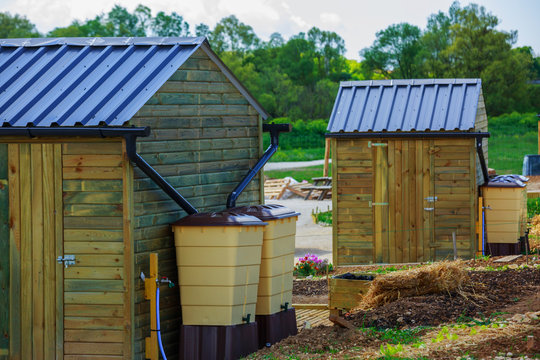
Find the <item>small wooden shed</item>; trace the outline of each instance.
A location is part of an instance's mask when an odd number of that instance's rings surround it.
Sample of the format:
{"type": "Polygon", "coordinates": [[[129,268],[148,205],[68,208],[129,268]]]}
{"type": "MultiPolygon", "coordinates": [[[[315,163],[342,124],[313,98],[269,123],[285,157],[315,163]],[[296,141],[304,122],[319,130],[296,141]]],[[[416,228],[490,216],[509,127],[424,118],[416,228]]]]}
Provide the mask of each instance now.
{"type": "MultiPolygon", "coordinates": [[[[0,358],[21,359],[144,359],[144,338],[150,334],[150,311],[139,275],[148,272],[149,252],[159,253],[160,273],[175,281],[177,275],[174,245],[170,224],[187,214],[155,182],[162,180],[176,189],[200,211],[224,210],[228,195],[262,154],[262,121],[268,115],[214,53],[205,38],[68,38],[62,39],[0,39],[0,358]]],[[[166,351],[173,357],[178,351],[180,313],[178,288],[163,289],[161,297],[161,328],[166,351]]],[[[262,182],[256,177],[239,199],[239,206],[262,203],[262,182]]]]}
{"type": "Polygon", "coordinates": [[[327,130],[332,145],[333,209],[333,260],[336,265],[347,265],[373,263],[402,263],[444,259],[453,256],[453,232],[456,237],[458,256],[466,258],[474,256],[476,250],[475,231],[477,215],[478,188],[487,178],[487,121],[480,79],[431,79],[427,80],[392,80],[343,82],[340,87],[327,130]]]}

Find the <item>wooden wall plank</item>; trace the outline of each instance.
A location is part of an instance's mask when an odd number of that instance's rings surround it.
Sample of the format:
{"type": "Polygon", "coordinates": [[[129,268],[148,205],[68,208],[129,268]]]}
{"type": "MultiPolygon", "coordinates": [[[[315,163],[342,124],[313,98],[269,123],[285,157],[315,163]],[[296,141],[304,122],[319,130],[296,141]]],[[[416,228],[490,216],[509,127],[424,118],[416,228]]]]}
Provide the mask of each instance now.
{"type": "MultiPolygon", "coordinates": [[[[63,206],[62,191],[63,187],[62,180],[62,144],[54,144],[54,183],[55,193],[54,197],[55,219],[55,259],[59,256],[64,254],[63,245],[63,206]]],[[[55,263],[56,279],[55,287],[56,291],[55,308],[55,337],[56,359],[63,360],[64,356],[63,328],[64,306],[63,297],[64,287],[63,289],[64,273],[62,264],[55,263]]]]}
{"type": "Polygon", "coordinates": [[[42,155],[43,172],[42,176],[43,182],[43,280],[44,289],[43,306],[44,315],[43,318],[44,322],[43,331],[43,358],[46,359],[56,358],[56,295],[56,261],[55,201],[54,150],[54,144],[42,144],[42,155]]]}
{"type": "Polygon", "coordinates": [[[127,155],[126,143],[124,139],[122,146],[123,150],[123,212],[124,262],[124,276],[123,280],[124,294],[124,317],[123,321],[124,335],[124,345],[123,350],[124,358],[128,359],[132,357],[134,353],[135,340],[133,331],[134,317],[134,272],[135,274],[134,266],[133,227],[134,205],[134,185],[133,168],[127,155]]]}
{"type": "Polygon", "coordinates": [[[422,261],[423,257],[423,241],[424,237],[423,218],[425,198],[423,191],[423,179],[424,181],[423,172],[423,147],[425,140],[419,140],[416,144],[416,171],[415,175],[416,187],[416,206],[415,211],[416,217],[415,221],[417,234],[416,239],[415,257],[416,261],[422,261]]]}
{"type": "Polygon", "coordinates": [[[11,359],[21,359],[21,269],[21,209],[20,186],[20,149],[18,144],[8,144],[8,168],[10,215],[10,231],[9,235],[10,243],[10,269],[14,269],[10,273],[10,342],[9,346],[10,352],[11,359]]]}
{"type": "Polygon", "coordinates": [[[409,140],[409,157],[408,162],[409,168],[408,173],[409,185],[408,189],[409,199],[408,209],[409,225],[409,262],[416,262],[417,234],[417,230],[416,215],[417,211],[416,174],[416,148],[418,141],[416,140],[409,140]]]}
{"type": "Polygon", "coordinates": [[[32,270],[32,226],[30,220],[32,217],[32,191],[27,191],[32,188],[32,174],[30,144],[20,144],[20,180],[21,226],[21,279],[26,279],[21,284],[21,359],[32,359],[33,338],[33,334],[32,330],[33,326],[32,319],[33,308],[32,303],[33,300],[32,291],[33,284],[31,280],[33,275],[32,270]]]}
{"type": "Polygon", "coordinates": [[[12,271],[10,268],[10,231],[9,227],[10,220],[9,197],[8,166],[8,144],[0,144],[0,334],[4,334],[0,338],[0,352],[9,353],[9,339],[11,335],[9,327],[10,321],[10,274],[12,271]]]}
{"type": "Polygon", "coordinates": [[[410,221],[409,206],[411,198],[410,195],[410,165],[409,146],[411,141],[405,140],[402,143],[402,202],[403,210],[402,214],[403,218],[402,237],[402,249],[403,255],[402,262],[410,262],[410,249],[411,235],[410,231],[411,227],[410,221]]]}

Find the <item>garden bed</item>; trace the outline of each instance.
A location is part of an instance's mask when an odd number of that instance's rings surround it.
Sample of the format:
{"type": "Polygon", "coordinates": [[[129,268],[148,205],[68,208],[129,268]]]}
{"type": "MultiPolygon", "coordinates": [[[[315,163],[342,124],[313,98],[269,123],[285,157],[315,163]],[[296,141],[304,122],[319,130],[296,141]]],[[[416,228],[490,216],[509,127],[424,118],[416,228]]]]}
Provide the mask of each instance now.
{"type": "MultiPolygon", "coordinates": [[[[357,310],[345,316],[357,330],[321,326],[301,331],[298,335],[253,354],[250,358],[266,359],[279,358],[324,358],[441,359],[461,357],[465,359],[492,358],[503,353],[508,358],[520,358],[515,354],[528,355],[531,359],[540,354],[540,269],[534,267],[533,263],[540,264],[539,260],[530,260],[529,266],[524,265],[526,258],[522,257],[511,263],[496,263],[497,258],[490,258],[462,263],[471,279],[465,296],[452,293],[444,293],[402,298],[382,306],[365,311],[357,310]]],[[[305,302],[320,303],[328,293],[328,282],[326,278],[295,280],[293,290],[293,304],[300,298],[305,302]]],[[[391,265],[338,269],[332,274],[354,271],[369,271],[378,272],[406,270],[410,265],[401,266],[391,265]]]]}

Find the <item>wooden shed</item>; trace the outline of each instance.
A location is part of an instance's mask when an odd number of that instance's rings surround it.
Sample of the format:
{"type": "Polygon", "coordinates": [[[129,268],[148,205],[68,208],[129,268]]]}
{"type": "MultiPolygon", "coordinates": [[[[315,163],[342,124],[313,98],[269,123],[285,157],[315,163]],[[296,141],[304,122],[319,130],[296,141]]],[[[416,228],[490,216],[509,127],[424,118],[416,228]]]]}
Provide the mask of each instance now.
{"type": "MultiPolygon", "coordinates": [[[[150,304],[144,300],[143,282],[139,278],[141,271],[148,273],[149,252],[159,253],[160,273],[175,281],[177,274],[173,237],[169,224],[186,215],[179,205],[189,210],[190,203],[202,211],[224,210],[228,195],[262,154],[262,121],[268,115],[219,59],[204,38],[68,38],[62,39],[0,39],[0,358],[21,359],[144,359],[144,338],[150,334],[150,304]]],[[[178,288],[163,289],[161,297],[161,328],[166,352],[174,358],[178,351],[180,313],[178,288]]],[[[262,181],[257,177],[240,197],[238,206],[262,203],[262,181]]]]}
{"type": "Polygon", "coordinates": [[[475,233],[477,210],[478,186],[487,180],[487,121],[480,79],[431,79],[427,80],[392,80],[345,82],[341,84],[329,123],[327,137],[331,138],[332,149],[333,203],[333,260],[336,265],[347,265],[373,263],[402,263],[444,259],[453,256],[453,232],[456,238],[458,256],[466,258],[474,256],[476,249],[475,233]]]}

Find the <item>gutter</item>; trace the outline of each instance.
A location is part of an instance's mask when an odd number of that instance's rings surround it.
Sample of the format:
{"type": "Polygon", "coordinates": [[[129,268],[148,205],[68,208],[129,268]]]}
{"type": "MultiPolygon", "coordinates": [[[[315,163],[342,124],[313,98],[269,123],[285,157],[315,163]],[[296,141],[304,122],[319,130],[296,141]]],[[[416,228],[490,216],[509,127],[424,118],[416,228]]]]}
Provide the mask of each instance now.
{"type": "Polygon", "coordinates": [[[120,127],[116,128],[102,127],[90,127],[86,128],[82,127],[51,127],[0,127],[0,136],[26,136],[30,138],[39,137],[99,137],[103,138],[110,137],[124,137],[126,141],[126,152],[130,160],[134,163],[148,176],[172,199],[185,211],[191,215],[199,212],[184,198],[153,168],[136,152],[136,140],[137,136],[141,136],[146,137],[150,135],[150,127],[120,127]]]}
{"type": "Polygon", "coordinates": [[[279,132],[291,132],[291,124],[271,124],[263,124],[263,132],[270,132],[271,143],[270,145],[252,169],[250,169],[243,179],[229,195],[227,199],[227,208],[232,208],[236,206],[236,201],[247,186],[256,175],[273,155],[277,151],[279,140],[279,132]]]}

